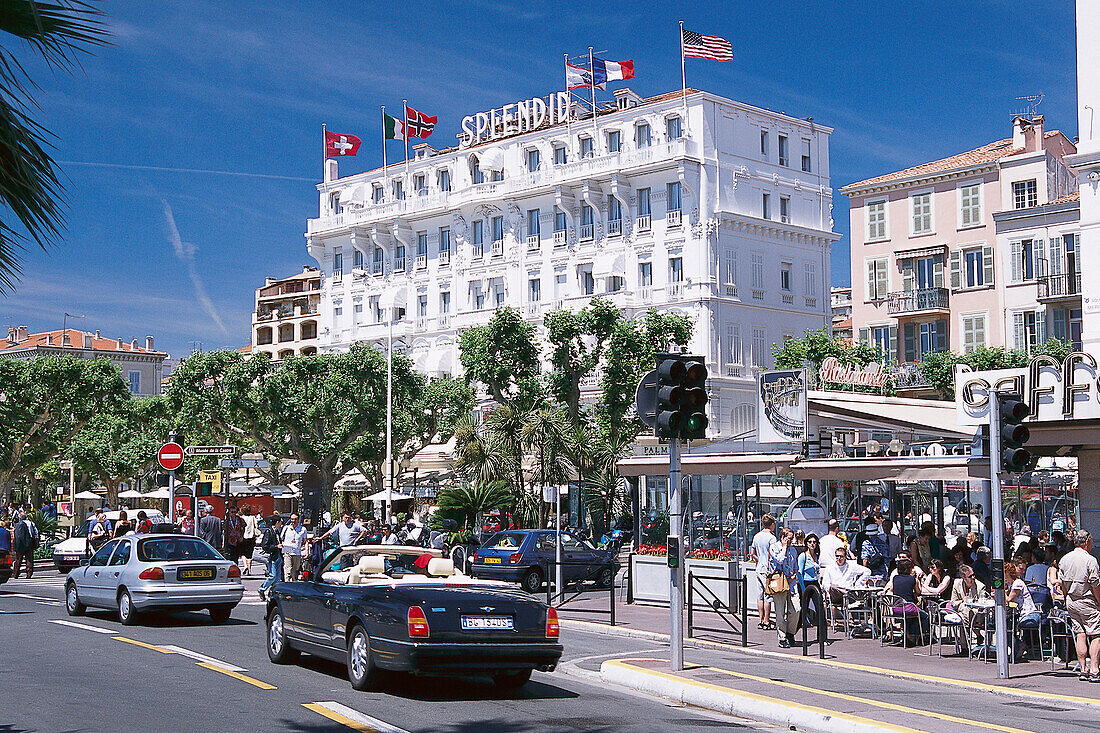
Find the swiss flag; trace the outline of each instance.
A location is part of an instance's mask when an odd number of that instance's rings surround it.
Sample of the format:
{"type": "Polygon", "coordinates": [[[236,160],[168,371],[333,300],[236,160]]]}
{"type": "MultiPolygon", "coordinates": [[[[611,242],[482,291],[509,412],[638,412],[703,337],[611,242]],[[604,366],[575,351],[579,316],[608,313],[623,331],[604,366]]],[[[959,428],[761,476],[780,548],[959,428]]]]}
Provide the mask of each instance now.
{"type": "Polygon", "coordinates": [[[360,138],[349,134],[341,134],[330,132],[325,130],[325,157],[355,156],[361,143],[360,138]]]}

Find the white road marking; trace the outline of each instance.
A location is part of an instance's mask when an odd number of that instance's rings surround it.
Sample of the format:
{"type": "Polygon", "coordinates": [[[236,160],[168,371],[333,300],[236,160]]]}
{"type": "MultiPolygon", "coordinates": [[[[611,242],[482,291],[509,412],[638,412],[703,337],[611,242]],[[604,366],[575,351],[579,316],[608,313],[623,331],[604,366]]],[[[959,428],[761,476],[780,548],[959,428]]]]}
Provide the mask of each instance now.
{"type": "Polygon", "coordinates": [[[119,631],[111,629],[106,629],[95,626],[59,619],[52,619],[48,622],[56,624],[95,632],[105,634],[116,635],[119,631]]]}
{"type": "Polygon", "coordinates": [[[248,671],[246,669],[200,653],[188,649],[173,645],[158,645],[163,649],[191,658],[197,661],[205,662],[211,665],[216,666],[229,671],[238,672],[248,671]]]}
{"type": "Polygon", "coordinates": [[[37,601],[36,603],[39,605],[43,605],[52,606],[58,607],[62,605],[59,601],[37,601]]]}
{"type": "Polygon", "coordinates": [[[0,596],[2,597],[25,598],[40,601],[51,601],[56,599],[48,597],[39,596],[23,593],[5,593],[0,596]]]}
{"type": "Polygon", "coordinates": [[[360,712],[334,701],[314,703],[318,707],[322,707],[339,716],[358,724],[367,730],[375,731],[379,733],[409,733],[403,729],[398,728],[378,719],[360,712]]]}

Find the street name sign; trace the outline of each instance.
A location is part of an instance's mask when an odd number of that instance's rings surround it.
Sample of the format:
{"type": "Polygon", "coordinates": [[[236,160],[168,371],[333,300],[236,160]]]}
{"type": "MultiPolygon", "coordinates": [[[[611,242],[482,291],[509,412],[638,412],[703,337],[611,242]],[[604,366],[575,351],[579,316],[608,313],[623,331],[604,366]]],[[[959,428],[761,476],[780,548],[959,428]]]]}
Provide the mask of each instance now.
{"type": "Polygon", "coordinates": [[[182,465],[184,458],[184,450],[179,444],[170,442],[162,445],[158,452],[158,460],[162,468],[167,471],[175,471],[182,465]]]}
{"type": "Polygon", "coordinates": [[[236,447],[232,446],[188,446],[185,450],[186,456],[213,456],[234,455],[237,451],[236,447]]]}
{"type": "Polygon", "coordinates": [[[262,459],[246,459],[224,458],[219,461],[220,467],[224,469],[239,469],[246,468],[263,469],[270,468],[270,461],[262,459]]]}

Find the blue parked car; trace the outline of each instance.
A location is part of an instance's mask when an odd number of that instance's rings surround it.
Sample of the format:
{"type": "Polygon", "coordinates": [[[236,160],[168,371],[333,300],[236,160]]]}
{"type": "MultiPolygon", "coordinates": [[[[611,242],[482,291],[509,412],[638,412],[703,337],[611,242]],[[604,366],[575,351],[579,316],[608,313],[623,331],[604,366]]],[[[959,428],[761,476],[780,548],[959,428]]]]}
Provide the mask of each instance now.
{"type": "MultiPolygon", "coordinates": [[[[517,582],[530,593],[538,593],[546,579],[554,574],[555,550],[555,532],[551,530],[506,530],[492,535],[474,554],[471,569],[472,577],[517,582]]],[[[561,534],[562,547],[563,581],[567,583],[592,580],[600,587],[606,588],[612,585],[619,566],[617,550],[602,550],[564,530],[561,534]]]]}

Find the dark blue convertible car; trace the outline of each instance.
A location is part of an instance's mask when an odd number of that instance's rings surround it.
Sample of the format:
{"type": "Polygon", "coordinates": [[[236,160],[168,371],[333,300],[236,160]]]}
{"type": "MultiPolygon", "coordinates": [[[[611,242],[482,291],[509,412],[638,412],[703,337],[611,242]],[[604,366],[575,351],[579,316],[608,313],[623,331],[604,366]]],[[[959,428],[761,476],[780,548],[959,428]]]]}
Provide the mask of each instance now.
{"type": "MultiPolygon", "coordinates": [[[[478,549],[473,558],[471,573],[474,577],[517,582],[528,592],[537,594],[548,577],[553,577],[555,565],[555,532],[551,530],[509,530],[494,534],[478,549]]],[[[562,548],[563,582],[568,583],[591,580],[604,589],[611,586],[619,566],[616,549],[602,550],[564,530],[561,534],[562,548]]]]}

